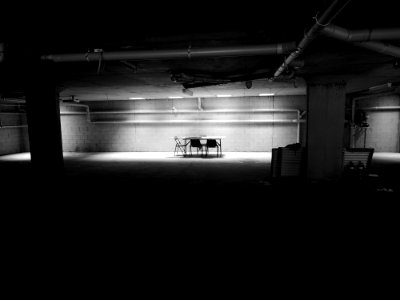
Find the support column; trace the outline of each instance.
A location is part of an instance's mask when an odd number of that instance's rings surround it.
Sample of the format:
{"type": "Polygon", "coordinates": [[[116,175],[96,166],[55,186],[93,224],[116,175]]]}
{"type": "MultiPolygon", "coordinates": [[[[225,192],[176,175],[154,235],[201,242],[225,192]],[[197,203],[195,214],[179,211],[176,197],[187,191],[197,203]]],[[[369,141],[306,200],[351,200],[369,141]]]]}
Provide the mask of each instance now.
{"type": "Polygon", "coordinates": [[[307,129],[307,176],[309,180],[328,180],[338,178],[342,172],[342,154],[344,143],[343,139],[344,131],[346,93],[345,92],[345,82],[341,81],[333,82],[320,82],[309,82],[307,90],[307,104],[308,108],[307,129]]]}
{"type": "Polygon", "coordinates": [[[51,64],[38,61],[28,65],[30,70],[27,72],[26,85],[27,115],[31,160],[34,174],[38,174],[55,179],[63,173],[63,154],[60,115],[59,100],[51,64]]]}

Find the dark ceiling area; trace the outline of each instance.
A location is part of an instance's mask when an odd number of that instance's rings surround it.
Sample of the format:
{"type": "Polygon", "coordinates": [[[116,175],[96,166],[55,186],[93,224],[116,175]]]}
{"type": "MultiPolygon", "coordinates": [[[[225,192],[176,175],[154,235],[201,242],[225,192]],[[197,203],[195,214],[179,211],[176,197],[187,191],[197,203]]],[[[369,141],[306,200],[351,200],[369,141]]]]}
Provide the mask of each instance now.
{"type": "MultiPolygon", "coordinates": [[[[109,52],[122,51],[139,51],[146,52],[176,49],[188,50],[247,47],[288,43],[298,44],[334,0],[320,1],[231,2],[226,1],[176,2],[149,2],[126,4],[111,3],[103,4],[86,4],[69,2],[65,5],[52,4],[39,7],[35,4],[24,8],[12,7],[2,20],[0,40],[5,46],[2,68],[2,96],[21,94],[22,86],[16,82],[26,66],[23,57],[52,55],[52,54],[109,52]]],[[[56,62],[53,69],[58,81],[61,96],[74,95],[85,100],[127,99],[131,97],[156,98],[171,95],[182,95],[182,89],[192,89],[194,97],[212,96],[223,89],[235,95],[256,95],[262,91],[272,91],[276,93],[304,93],[304,79],[322,76],[333,76],[348,81],[348,92],[354,92],[379,84],[400,81],[399,57],[363,48],[358,45],[318,34],[297,59],[278,77],[271,80],[278,69],[295,48],[275,55],[220,55],[188,58],[96,60],[68,62],[56,62]]],[[[344,1],[332,20],[332,24],[351,30],[358,30],[390,28],[400,28],[395,1],[354,1],[344,1]]],[[[395,47],[400,47],[399,39],[383,41],[395,47]]]]}

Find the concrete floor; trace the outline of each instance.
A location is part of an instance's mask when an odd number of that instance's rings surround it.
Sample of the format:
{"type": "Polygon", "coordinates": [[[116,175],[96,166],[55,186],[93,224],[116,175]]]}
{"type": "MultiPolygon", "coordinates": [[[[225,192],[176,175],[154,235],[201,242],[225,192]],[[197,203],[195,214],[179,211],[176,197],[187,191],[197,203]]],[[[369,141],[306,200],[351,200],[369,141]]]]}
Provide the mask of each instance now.
{"type": "MultiPolygon", "coordinates": [[[[350,258],[353,265],[355,258],[361,258],[361,264],[365,266],[365,249],[371,249],[371,236],[387,234],[390,228],[398,228],[393,224],[387,224],[387,220],[397,221],[398,210],[390,209],[387,201],[375,201],[368,205],[364,199],[342,198],[331,199],[335,186],[325,185],[308,188],[295,182],[272,182],[269,177],[271,153],[227,153],[221,158],[190,158],[174,157],[169,153],[65,153],[65,176],[52,181],[30,173],[30,153],[0,156],[1,210],[5,233],[13,237],[4,244],[18,257],[12,264],[26,257],[30,260],[43,262],[39,255],[31,256],[35,248],[47,257],[56,256],[52,262],[60,260],[75,268],[77,262],[93,269],[104,268],[103,260],[112,257],[112,262],[123,266],[131,257],[135,261],[144,263],[149,272],[154,272],[153,263],[158,267],[178,262],[192,266],[194,261],[201,265],[219,264],[221,259],[235,269],[236,255],[258,267],[258,261],[272,252],[272,258],[286,273],[286,262],[292,267],[309,261],[307,254],[321,262],[326,257],[343,262],[340,255],[350,258]],[[350,250],[352,245],[358,243],[364,234],[368,243],[358,251],[350,250]],[[387,211],[391,211],[397,216],[388,218],[387,211]],[[312,191],[313,198],[305,198],[312,191]],[[327,248],[334,252],[327,256],[327,248]]],[[[386,156],[377,154],[375,165],[400,170],[400,155],[386,156]]],[[[384,243],[378,242],[379,248],[384,249],[384,243]]],[[[386,241],[393,241],[394,234],[386,241]]]]}
{"type": "MultiPolygon", "coordinates": [[[[285,196],[295,199],[306,197],[328,197],[332,195],[343,199],[348,195],[373,195],[374,197],[391,196],[399,193],[400,177],[400,153],[374,153],[371,172],[379,176],[367,182],[333,182],[310,184],[296,179],[276,180],[270,179],[270,170],[271,152],[258,152],[226,153],[220,158],[211,153],[207,158],[174,156],[171,152],[114,152],[112,153],[64,153],[65,167],[65,176],[52,182],[59,192],[72,198],[99,199],[104,198],[145,200],[149,198],[156,199],[176,199],[227,200],[239,196],[243,199],[268,199],[274,201],[285,196]]],[[[30,173],[30,153],[17,154],[0,156],[0,166],[2,181],[17,189],[22,186],[30,187],[30,191],[51,195],[51,189],[46,186],[46,180],[30,173]]]]}

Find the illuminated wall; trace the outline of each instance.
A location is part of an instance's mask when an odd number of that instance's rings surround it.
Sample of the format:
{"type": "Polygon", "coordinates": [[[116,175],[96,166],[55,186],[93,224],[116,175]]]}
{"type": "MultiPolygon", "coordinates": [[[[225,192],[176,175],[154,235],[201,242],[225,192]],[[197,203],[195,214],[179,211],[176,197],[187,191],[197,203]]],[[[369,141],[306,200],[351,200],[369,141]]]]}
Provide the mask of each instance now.
{"type": "Polygon", "coordinates": [[[374,148],[376,152],[400,152],[400,110],[398,109],[400,105],[400,99],[399,95],[388,95],[384,96],[374,97],[357,100],[357,108],[363,110],[366,114],[367,118],[367,122],[369,125],[366,130],[358,129],[355,134],[355,146],[358,147],[364,147],[374,148]]]}
{"type": "Polygon", "coordinates": [[[0,113],[0,155],[25,152],[29,150],[28,131],[28,127],[21,127],[20,128],[21,124],[26,124],[26,118],[23,114],[11,111],[2,110],[0,113]]]}
{"type": "MultiPolygon", "coordinates": [[[[297,110],[304,110],[306,106],[306,96],[282,96],[280,97],[204,98],[199,106],[198,98],[182,99],[168,99],[121,101],[112,101],[84,102],[90,106],[91,116],[91,123],[86,120],[85,108],[75,107],[68,107],[66,103],[61,105],[62,114],[61,119],[64,151],[81,152],[126,151],[173,151],[175,143],[172,137],[177,136],[217,135],[226,137],[223,141],[223,151],[269,151],[273,148],[297,142],[297,110]],[[272,109],[288,109],[293,111],[266,111],[272,109]],[[71,112],[82,112],[76,115],[71,112]]],[[[300,135],[303,140],[305,123],[300,123],[300,135]]]]}

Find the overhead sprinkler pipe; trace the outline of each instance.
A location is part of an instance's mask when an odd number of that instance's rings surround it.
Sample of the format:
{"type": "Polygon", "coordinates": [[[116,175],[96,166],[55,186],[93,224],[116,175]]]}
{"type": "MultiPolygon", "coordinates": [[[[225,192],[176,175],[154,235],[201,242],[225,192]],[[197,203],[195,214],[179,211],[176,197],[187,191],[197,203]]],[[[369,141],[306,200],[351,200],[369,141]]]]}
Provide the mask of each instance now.
{"type": "Polygon", "coordinates": [[[188,49],[166,50],[127,51],[118,51],[108,52],[104,51],[98,52],[78,53],[52,54],[40,56],[42,60],[49,60],[55,62],[86,62],[103,60],[107,61],[144,60],[182,59],[212,57],[237,56],[278,55],[288,53],[296,48],[295,42],[290,42],[288,43],[283,43],[267,45],[230,47],[208,48],[196,49],[189,47],[188,49]]]}

